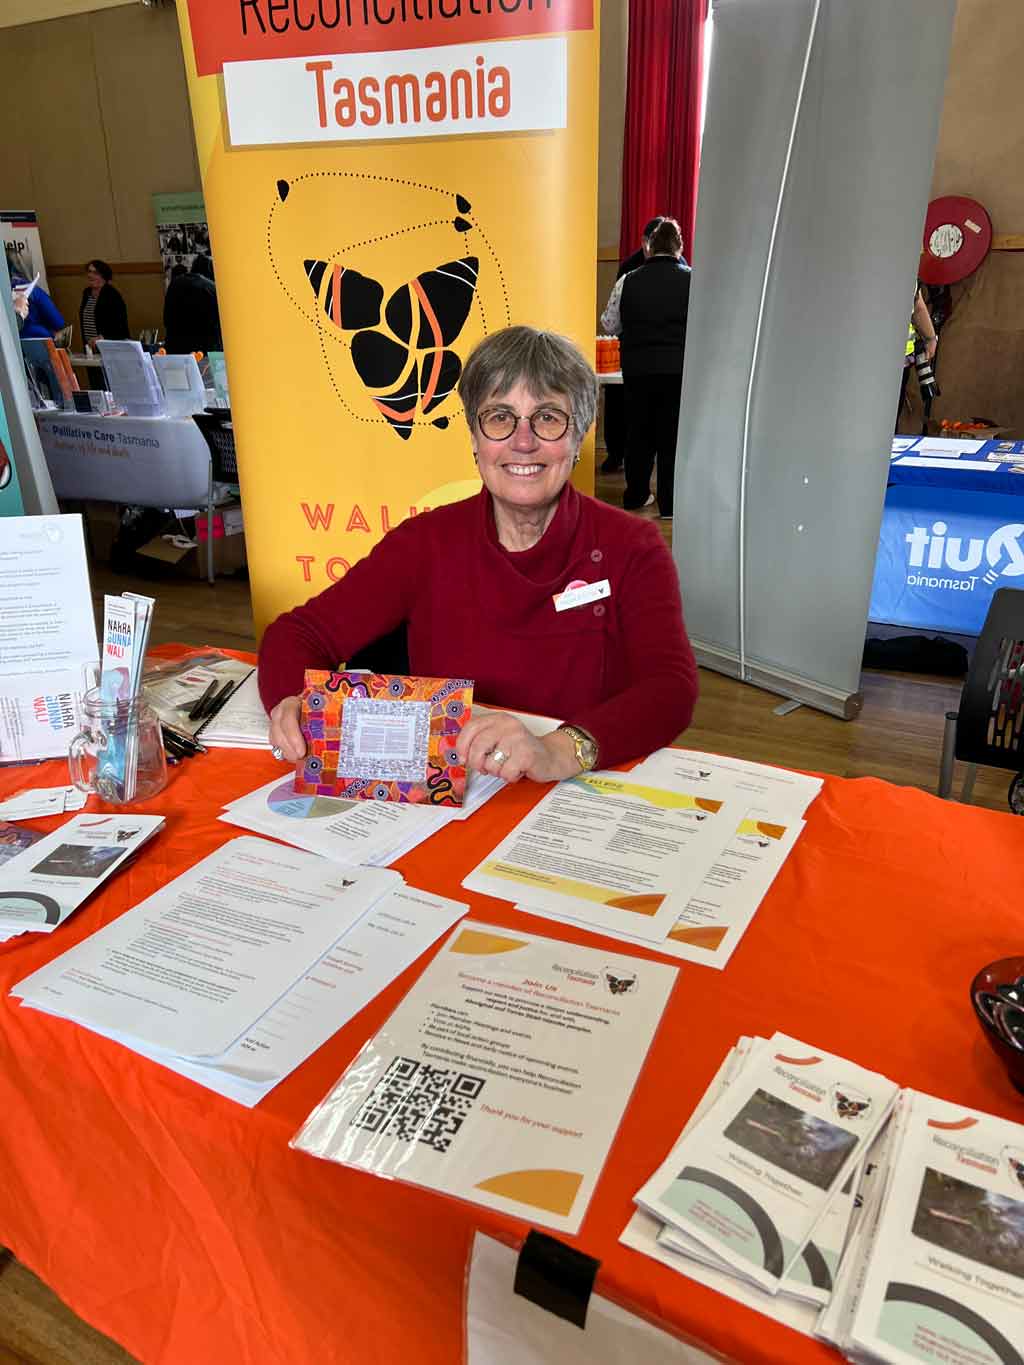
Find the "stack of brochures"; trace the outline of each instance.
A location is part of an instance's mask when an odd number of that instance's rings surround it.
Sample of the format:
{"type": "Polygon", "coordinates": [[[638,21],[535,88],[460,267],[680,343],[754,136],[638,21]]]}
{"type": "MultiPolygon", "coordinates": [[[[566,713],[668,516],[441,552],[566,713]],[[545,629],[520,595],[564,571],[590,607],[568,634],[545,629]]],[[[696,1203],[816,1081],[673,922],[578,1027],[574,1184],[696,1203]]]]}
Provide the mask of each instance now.
{"type": "Polygon", "coordinates": [[[141,696],[141,680],[156,599],[129,592],[104,597],[104,630],[101,659],[100,694],[104,709],[104,742],[97,765],[97,789],[117,801],[127,803],[134,799],[136,789],[139,730],[136,706],[141,696]]]}
{"type": "Polygon", "coordinates": [[[637,1209],[620,1240],[673,1269],[806,1334],[828,1340],[851,1359],[904,1365],[942,1359],[986,1365],[1020,1361],[1024,1305],[1024,1127],[897,1087],[886,1079],[779,1034],[770,1039],[742,1039],[728,1055],[665,1162],[636,1195],[637,1209]]]}
{"type": "Polygon", "coordinates": [[[0,866],[0,940],[25,932],[51,933],[148,840],[165,824],[162,816],[81,814],[72,818],[50,834],[26,844],[0,866]]]}
{"type": "Polygon", "coordinates": [[[467,906],[406,886],[399,873],[381,869],[346,870],[313,855],[255,838],[233,839],[153,895],[18,984],[12,992],[26,1006],[75,1022],[245,1106],[255,1105],[463,916],[467,906]]]}
{"type": "Polygon", "coordinates": [[[467,889],[514,901],[522,910],[600,932],[676,957],[719,968],[726,964],[804,827],[804,814],[821,789],[821,779],[757,763],[681,749],[663,749],[627,772],[591,772],[557,785],[462,883],[467,889]]]}
{"type": "Polygon", "coordinates": [[[151,417],[165,416],[166,411],[163,391],[158,380],[151,355],[144,351],[140,343],[132,340],[104,340],[98,341],[97,346],[107,378],[107,387],[120,407],[130,416],[151,417]]]}

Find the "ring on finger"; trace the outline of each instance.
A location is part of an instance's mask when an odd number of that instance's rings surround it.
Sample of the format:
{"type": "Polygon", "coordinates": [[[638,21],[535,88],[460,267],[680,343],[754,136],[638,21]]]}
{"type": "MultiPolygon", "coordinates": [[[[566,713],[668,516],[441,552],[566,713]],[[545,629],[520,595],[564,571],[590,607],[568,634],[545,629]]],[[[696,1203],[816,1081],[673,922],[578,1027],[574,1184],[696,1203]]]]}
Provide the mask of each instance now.
{"type": "Polygon", "coordinates": [[[509,756],[500,748],[496,748],[490,752],[489,756],[494,763],[500,767],[507,761],[509,756]]]}
{"type": "Polygon", "coordinates": [[[272,746],[271,751],[272,757],[278,761],[283,761],[284,757],[283,750],[278,746],[272,746]]]}

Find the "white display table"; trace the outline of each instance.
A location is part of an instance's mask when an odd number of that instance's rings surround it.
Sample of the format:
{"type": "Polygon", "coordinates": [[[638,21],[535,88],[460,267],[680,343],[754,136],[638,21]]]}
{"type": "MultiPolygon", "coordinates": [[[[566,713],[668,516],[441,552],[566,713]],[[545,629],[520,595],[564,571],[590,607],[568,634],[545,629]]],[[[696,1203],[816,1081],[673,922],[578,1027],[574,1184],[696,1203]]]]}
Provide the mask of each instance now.
{"type": "MultiPolygon", "coordinates": [[[[213,481],[209,446],[192,418],[154,418],[116,417],[71,412],[37,411],[35,415],[42,446],[57,498],[107,501],[156,508],[206,507],[209,527],[213,527],[213,481]]],[[[208,581],[214,581],[212,536],[206,542],[208,581]]]]}

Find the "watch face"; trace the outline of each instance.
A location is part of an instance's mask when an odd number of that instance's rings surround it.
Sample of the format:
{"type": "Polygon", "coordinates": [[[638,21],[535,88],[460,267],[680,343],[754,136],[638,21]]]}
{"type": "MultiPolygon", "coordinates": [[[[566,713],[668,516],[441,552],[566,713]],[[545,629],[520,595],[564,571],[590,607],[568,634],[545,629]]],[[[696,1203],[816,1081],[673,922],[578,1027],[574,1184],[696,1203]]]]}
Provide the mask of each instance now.
{"type": "Polygon", "coordinates": [[[1008,793],[1008,799],[1010,810],[1016,815],[1024,815],[1024,773],[1019,773],[1012,779],[1008,793]]]}

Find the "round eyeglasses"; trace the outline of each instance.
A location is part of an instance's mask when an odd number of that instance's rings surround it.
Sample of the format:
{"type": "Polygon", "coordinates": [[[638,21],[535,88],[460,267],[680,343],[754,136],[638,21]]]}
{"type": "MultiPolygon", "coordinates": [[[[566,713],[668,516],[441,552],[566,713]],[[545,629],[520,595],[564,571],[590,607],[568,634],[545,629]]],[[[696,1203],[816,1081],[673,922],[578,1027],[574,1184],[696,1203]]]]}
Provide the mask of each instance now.
{"type": "Polygon", "coordinates": [[[571,423],[571,416],[560,409],[552,407],[543,407],[524,417],[508,408],[498,407],[479,414],[478,423],[481,433],[490,440],[501,441],[509,439],[517,429],[520,421],[527,421],[534,435],[542,441],[553,442],[564,436],[571,423]]]}

